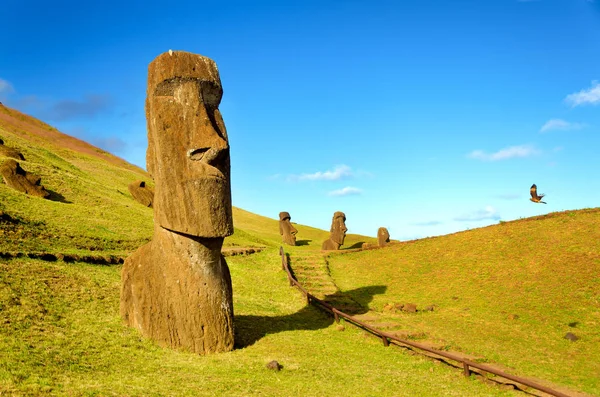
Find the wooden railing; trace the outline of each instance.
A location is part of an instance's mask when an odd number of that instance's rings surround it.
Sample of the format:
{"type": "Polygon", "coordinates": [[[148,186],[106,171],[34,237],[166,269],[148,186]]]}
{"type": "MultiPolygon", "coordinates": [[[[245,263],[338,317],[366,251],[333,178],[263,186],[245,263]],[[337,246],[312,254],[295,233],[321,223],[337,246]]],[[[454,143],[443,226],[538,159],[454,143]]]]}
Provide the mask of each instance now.
{"type": "Polygon", "coordinates": [[[409,346],[459,363],[462,367],[465,376],[471,376],[471,368],[475,368],[518,383],[554,396],[561,397],[572,397],[566,394],[534,382],[528,379],[512,375],[490,366],[472,361],[453,353],[434,349],[421,343],[399,338],[396,336],[377,329],[339,310],[322,300],[309,293],[296,279],[293,275],[288,262],[287,257],[282,247],[280,247],[280,253],[282,264],[282,268],[287,274],[290,285],[296,287],[305,295],[307,303],[315,305],[332,314],[336,322],[341,318],[369,332],[378,337],[382,340],[384,346],[388,347],[391,341],[401,345],[409,346]]]}

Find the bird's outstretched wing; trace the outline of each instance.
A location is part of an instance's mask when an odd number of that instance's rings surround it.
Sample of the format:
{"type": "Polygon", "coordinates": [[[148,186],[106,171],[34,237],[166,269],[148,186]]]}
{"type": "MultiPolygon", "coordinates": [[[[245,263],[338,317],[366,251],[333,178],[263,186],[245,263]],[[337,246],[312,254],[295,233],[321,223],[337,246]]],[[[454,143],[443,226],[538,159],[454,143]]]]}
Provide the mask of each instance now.
{"type": "Polygon", "coordinates": [[[530,189],[531,198],[530,200],[536,203],[541,203],[546,204],[546,202],[540,200],[546,195],[542,194],[539,194],[538,196],[537,190],[537,186],[534,184],[533,184],[530,189]]]}
{"type": "Polygon", "coordinates": [[[532,198],[535,199],[539,198],[538,197],[537,192],[537,188],[536,184],[533,184],[530,189],[530,193],[532,198]]]}

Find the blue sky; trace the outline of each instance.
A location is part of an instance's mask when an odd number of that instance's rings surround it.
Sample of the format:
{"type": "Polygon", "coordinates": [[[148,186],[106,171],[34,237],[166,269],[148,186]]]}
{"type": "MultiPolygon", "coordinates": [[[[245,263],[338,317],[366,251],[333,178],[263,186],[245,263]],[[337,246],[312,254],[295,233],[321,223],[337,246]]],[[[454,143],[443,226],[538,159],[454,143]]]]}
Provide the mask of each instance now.
{"type": "Polygon", "coordinates": [[[146,133],[144,106],[148,62],[169,49],[199,53],[217,61],[224,89],[221,109],[231,141],[233,205],[275,219],[280,211],[289,211],[293,221],[328,230],[334,211],[345,211],[349,232],[375,236],[378,227],[386,226],[392,238],[403,240],[449,233],[549,212],[599,206],[600,189],[600,1],[579,0],[333,1],[285,1],[99,2],[4,0],[0,17],[3,29],[0,45],[0,100],[138,165],[145,167],[146,133]],[[547,197],[547,205],[530,203],[529,188],[533,182],[547,197]]]}

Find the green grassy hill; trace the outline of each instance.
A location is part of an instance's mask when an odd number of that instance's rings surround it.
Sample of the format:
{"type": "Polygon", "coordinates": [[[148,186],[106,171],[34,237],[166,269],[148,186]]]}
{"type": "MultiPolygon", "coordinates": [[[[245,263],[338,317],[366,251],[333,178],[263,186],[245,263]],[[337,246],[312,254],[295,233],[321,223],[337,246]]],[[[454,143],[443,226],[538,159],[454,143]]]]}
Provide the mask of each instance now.
{"type": "Polygon", "coordinates": [[[475,355],[481,361],[501,364],[512,373],[535,377],[600,396],[600,239],[600,208],[569,211],[509,222],[470,231],[394,245],[380,250],[330,255],[329,268],[333,278],[342,292],[371,285],[386,284],[386,293],[373,298],[371,308],[399,324],[398,329],[404,330],[417,339],[435,346],[475,355]],[[413,314],[391,309],[394,303],[415,303],[421,310],[433,304],[434,310],[413,314]],[[563,337],[569,332],[580,338],[573,343],[563,337]]]}
{"type": "MultiPolygon", "coordinates": [[[[228,257],[234,288],[236,350],[206,357],[160,348],[121,323],[119,315],[120,265],[102,266],[81,262],[47,261],[25,258],[0,259],[0,395],[139,396],[187,395],[352,396],[479,396],[514,395],[518,392],[464,377],[460,371],[402,349],[386,348],[376,339],[351,326],[335,324],[331,318],[306,303],[302,296],[290,287],[280,266],[278,221],[234,208],[235,234],[225,240],[225,247],[265,247],[259,254],[228,257]],[[284,370],[273,373],[264,367],[270,360],[279,360],[284,370]]],[[[329,232],[297,224],[299,246],[286,248],[293,263],[309,272],[319,268],[323,279],[304,274],[316,286],[328,283],[336,292],[338,287],[366,312],[373,312],[397,322],[415,338],[427,339],[452,349],[475,353],[484,359],[507,365],[513,374],[540,377],[576,390],[599,394],[597,373],[598,317],[598,211],[590,210],[510,223],[449,236],[394,245],[385,249],[353,252],[363,242],[376,242],[375,238],[349,234],[343,247],[346,254],[333,254],[325,261],[319,249],[329,232]],[[413,302],[420,306],[436,304],[434,312],[412,314],[392,313],[383,309],[388,302],[413,302]],[[569,329],[581,338],[573,343],[560,338],[569,329]],[[517,356],[527,354],[536,356],[539,366],[517,356]]],[[[0,139],[24,153],[23,168],[42,176],[42,184],[52,192],[51,200],[30,197],[0,185],[0,252],[37,252],[126,256],[153,236],[152,210],[134,202],[126,186],[136,178],[151,182],[145,171],[84,142],[61,133],[42,122],[0,104],[0,139]]]]}

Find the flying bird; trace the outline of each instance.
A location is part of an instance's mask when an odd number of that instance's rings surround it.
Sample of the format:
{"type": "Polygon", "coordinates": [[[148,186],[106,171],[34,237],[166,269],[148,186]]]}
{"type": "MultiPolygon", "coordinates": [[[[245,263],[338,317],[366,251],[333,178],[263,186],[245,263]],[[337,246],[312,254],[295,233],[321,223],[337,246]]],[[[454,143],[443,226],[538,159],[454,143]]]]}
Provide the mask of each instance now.
{"type": "Polygon", "coordinates": [[[529,200],[536,203],[540,203],[547,204],[546,202],[542,201],[542,198],[546,195],[542,194],[538,195],[537,192],[537,186],[534,184],[533,184],[530,189],[531,199],[529,200]]]}

